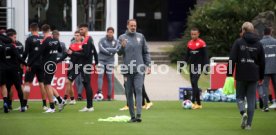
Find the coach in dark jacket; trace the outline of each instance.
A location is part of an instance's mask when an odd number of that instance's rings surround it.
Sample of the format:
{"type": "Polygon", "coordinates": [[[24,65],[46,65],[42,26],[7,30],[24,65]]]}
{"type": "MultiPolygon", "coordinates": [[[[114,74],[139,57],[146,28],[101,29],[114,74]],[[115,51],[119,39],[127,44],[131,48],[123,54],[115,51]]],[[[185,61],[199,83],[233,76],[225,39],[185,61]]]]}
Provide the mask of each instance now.
{"type": "Polygon", "coordinates": [[[257,83],[263,83],[265,64],[265,60],[264,51],[262,45],[259,41],[258,35],[254,34],[254,28],[253,24],[249,22],[245,22],[242,27],[243,37],[237,40],[234,44],[230,53],[229,64],[227,72],[227,76],[232,76],[235,68],[236,91],[237,102],[242,118],[241,129],[251,129],[251,125],[253,118],[255,106],[256,93],[257,83]],[[247,112],[246,114],[245,107],[245,96],[248,104],[247,112]]]}

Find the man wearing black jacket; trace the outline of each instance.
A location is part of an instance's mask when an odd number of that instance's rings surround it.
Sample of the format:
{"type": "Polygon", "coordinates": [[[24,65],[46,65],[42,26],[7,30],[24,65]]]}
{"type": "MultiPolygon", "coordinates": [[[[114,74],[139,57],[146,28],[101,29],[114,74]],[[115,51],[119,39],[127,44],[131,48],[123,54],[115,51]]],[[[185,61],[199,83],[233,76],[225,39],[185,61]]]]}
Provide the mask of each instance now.
{"type": "Polygon", "coordinates": [[[8,104],[10,111],[12,108],[12,98],[13,94],[12,93],[11,86],[14,85],[17,91],[21,106],[19,109],[22,113],[23,112],[25,111],[25,107],[23,103],[23,99],[22,82],[22,78],[23,70],[21,66],[22,63],[26,65],[25,61],[22,59],[23,51],[23,46],[20,42],[16,40],[16,31],[13,29],[9,29],[5,32],[7,32],[7,36],[12,39],[12,43],[7,44],[6,47],[6,54],[5,52],[6,57],[6,61],[9,68],[6,71],[7,84],[8,96],[9,94],[8,104]]]}
{"type": "Polygon", "coordinates": [[[44,38],[40,43],[40,49],[38,53],[32,58],[28,61],[28,65],[32,65],[36,60],[41,58],[43,67],[44,67],[44,87],[47,93],[50,104],[50,108],[44,112],[47,113],[54,113],[55,111],[55,107],[53,99],[53,97],[54,95],[57,99],[59,103],[58,109],[61,111],[63,110],[65,103],[65,101],[60,97],[56,91],[51,85],[52,80],[54,76],[56,69],[57,54],[62,51],[62,49],[60,45],[58,40],[54,39],[53,38],[50,32],[50,26],[46,24],[45,23],[42,27],[43,35],[44,33],[44,38]]]}
{"type": "MultiPolygon", "coordinates": [[[[32,70],[27,70],[25,74],[25,81],[23,90],[24,94],[24,100],[25,104],[27,104],[31,89],[30,85],[31,85],[33,81],[35,76],[36,76],[39,84],[42,100],[42,106],[44,111],[48,110],[48,108],[46,102],[46,91],[45,91],[43,82],[44,80],[44,73],[42,64],[41,57],[35,61],[32,65],[29,65],[31,69],[32,70]]],[[[28,37],[25,42],[25,50],[23,54],[23,59],[26,59],[28,56],[28,62],[36,55],[39,53],[41,47],[40,42],[43,38],[43,37],[38,34],[39,28],[38,24],[36,23],[32,23],[30,26],[31,36],[28,37]]]]}
{"type": "Polygon", "coordinates": [[[6,36],[2,34],[0,34],[0,87],[2,91],[3,100],[4,102],[3,106],[4,110],[4,113],[8,113],[9,112],[8,109],[8,101],[6,83],[6,71],[8,68],[6,61],[5,50],[6,52],[6,44],[11,43],[12,41],[11,39],[6,36]]]}
{"type": "Polygon", "coordinates": [[[242,114],[241,128],[243,129],[250,130],[253,118],[255,107],[256,93],[257,83],[261,84],[263,82],[265,65],[265,58],[264,51],[262,45],[259,41],[258,35],[254,33],[254,28],[253,24],[249,22],[246,22],[242,25],[243,37],[237,40],[234,44],[231,51],[228,65],[227,76],[233,76],[233,72],[235,68],[236,91],[237,103],[241,116],[242,114]],[[245,97],[247,100],[248,107],[246,113],[245,106],[245,97]]]}
{"type": "MultiPolygon", "coordinates": [[[[67,54],[70,55],[72,56],[70,57],[78,57],[78,63],[80,64],[78,67],[78,73],[74,72],[70,72],[72,73],[68,75],[68,78],[71,82],[72,83],[75,78],[80,74],[81,74],[83,81],[83,86],[85,87],[87,100],[87,106],[80,110],[78,111],[83,112],[93,112],[94,110],[93,103],[92,99],[93,93],[90,83],[91,79],[91,74],[88,72],[92,71],[85,68],[93,67],[92,66],[93,56],[96,66],[98,63],[98,55],[94,45],[92,37],[89,36],[88,31],[88,25],[86,24],[81,24],[79,27],[80,34],[84,37],[84,39],[80,47],[80,49],[79,51],[75,51],[71,49],[68,50],[67,54]]],[[[75,66],[74,64],[73,68],[75,66]]]]}

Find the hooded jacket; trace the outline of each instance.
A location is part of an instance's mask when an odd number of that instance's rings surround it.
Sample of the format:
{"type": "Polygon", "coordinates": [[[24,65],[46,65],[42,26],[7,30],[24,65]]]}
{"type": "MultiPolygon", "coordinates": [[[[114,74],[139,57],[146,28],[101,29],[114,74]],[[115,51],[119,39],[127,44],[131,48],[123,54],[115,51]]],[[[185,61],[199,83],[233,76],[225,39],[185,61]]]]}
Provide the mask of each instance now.
{"type": "Polygon", "coordinates": [[[264,51],[262,45],[259,41],[260,41],[259,37],[255,34],[250,32],[245,32],[247,33],[244,33],[243,37],[237,40],[234,44],[230,53],[229,64],[228,62],[227,76],[232,76],[233,74],[234,69],[235,71],[235,79],[239,81],[254,81],[263,80],[264,76],[265,64],[265,58],[264,51]]]}

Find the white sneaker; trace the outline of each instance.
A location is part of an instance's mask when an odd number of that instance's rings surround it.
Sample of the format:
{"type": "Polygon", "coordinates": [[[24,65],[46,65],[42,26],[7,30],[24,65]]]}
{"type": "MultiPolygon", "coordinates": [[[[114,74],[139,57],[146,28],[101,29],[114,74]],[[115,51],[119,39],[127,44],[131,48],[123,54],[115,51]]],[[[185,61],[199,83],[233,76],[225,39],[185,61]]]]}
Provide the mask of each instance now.
{"type": "Polygon", "coordinates": [[[43,106],[43,110],[45,111],[49,109],[47,106],[43,106]]]}
{"type": "Polygon", "coordinates": [[[64,100],[66,105],[68,105],[70,101],[69,99],[65,100],[64,100]]]}
{"type": "Polygon", "coordinates": [[[61,100],[63,101],[58,105],[59,112],[60,112],[65,108],[63,107],[67,104],[65,104],[65,100],[61,100]]]}
{"type": "Polygon", "coordinates": [[[271,109],[276,109],[276,103],[274,103],[270,106],[268,107],[271,109]]]}
{"type": "Polygon", "coordinates": [[[76,100],[71,100],[69,103],[69,105],[75,105],[76,104],[76,100]]]}
{"type": "Polygon", "coordinates": [[[153,105],[153,103],[151,102],[149,103],[147,103],[146,106],[146,110],[150,109],[153,105]]]}
{"type": "Polygon", "coordinates": [[[245,128],[245,130],[251,130],[251,126],[249,125],[248,124],[245,128]]]}
{"type": "Polygon", "coordinates": [[[89,108],[85,107],[82,109],[78,111],[81,112],[93,112],[94,110],[94,108],[93,107],[89,108]]]}
{"type": "Polygon", "coordinates": [[[43,113],[54,113],[55,111],[55,109],[52,109],[50,108],[43,113]]]}
{"type": "Polygon", "coordinates": [[[246,125],[247,125],[247,121],[248,117],[246,113],[244,113],[241,120],[241,128],[244,129],[245,129],[246,125]]]}

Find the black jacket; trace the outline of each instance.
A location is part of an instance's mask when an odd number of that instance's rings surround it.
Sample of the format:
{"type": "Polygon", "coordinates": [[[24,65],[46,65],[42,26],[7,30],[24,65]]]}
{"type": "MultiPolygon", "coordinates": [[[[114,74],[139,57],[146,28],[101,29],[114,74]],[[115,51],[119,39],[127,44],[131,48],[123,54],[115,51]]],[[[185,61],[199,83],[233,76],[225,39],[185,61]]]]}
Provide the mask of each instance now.
{"type": "Polygon", "coordinates": [[[260,40],[258,36],[258,35],[248,32],[244,34],[242,38],[238,39],[234,44],[230,53],[230,55],[227,72],[227,76],[232,76],[235,68],[235,79],[239,81],[255,81],[262,80],[264,77],[265,62],[265,58],[264,51],[262,45],[259,41],[260,40]],[[232,64],[230,65],[231,60],[232,64]]]}

